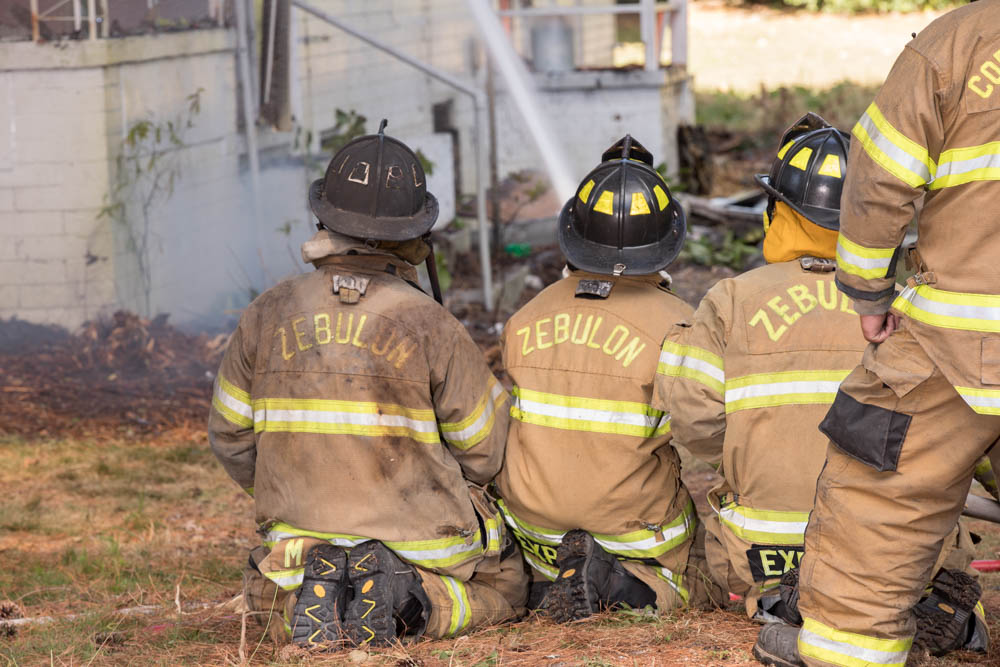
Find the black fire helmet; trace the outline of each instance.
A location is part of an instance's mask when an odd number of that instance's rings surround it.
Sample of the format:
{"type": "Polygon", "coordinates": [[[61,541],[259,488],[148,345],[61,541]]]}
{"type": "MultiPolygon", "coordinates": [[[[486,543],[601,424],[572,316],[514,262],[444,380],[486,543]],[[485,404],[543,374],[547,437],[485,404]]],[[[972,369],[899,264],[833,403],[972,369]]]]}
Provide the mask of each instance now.
{"type": "Polygon", "coordinates": [[[602,162],[583,179],[573,198],[566,202],[560,215],[558,236],[561,248],[569,263],[580,269],[605,275],[640,275],[654,273],[669,265],[677,256],[682,248],[686,232],[685,216],[678,202],[673,199],[665,181],[653,167],[653,156],[629,134],[602,154],[602,162]]]}
{"type": "Polygon", "coordinates": [[[426,178],[420,161],[414,152],[400,140],[384,135],[387,120],[382,120],[378,134],[364,136],[351,141],[336,153],[329,164],[324,178],[312,182],[309,194],[310,207],[319,221],[319,226],[354,238],[392,241],[403,241],[421,237],[433,227],[439,212],[437,199],[426,189],[426,178]]]}

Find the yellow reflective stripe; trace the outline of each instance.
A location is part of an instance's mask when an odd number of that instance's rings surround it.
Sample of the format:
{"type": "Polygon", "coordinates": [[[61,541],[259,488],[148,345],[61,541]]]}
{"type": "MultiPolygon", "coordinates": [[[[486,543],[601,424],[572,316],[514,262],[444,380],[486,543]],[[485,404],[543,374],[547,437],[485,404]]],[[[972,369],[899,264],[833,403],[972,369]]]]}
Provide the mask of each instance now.
{"type": "Polygon", "coordinates": [[[721,394],[724,389],[725,374],[723,358],[709,351],[690,345],[683,345],[668,341],[664,341],[660,354],[657,372],[665,376],[686,378],[694,380],[721,394]]]}
{"type": "Polygon", "coordinates": [[[213,407],[228,421],[242,428],[250,428],[253,424],[253,415],[250,394],[228,381],[220,373],[212,401],[213,407]]]}
{"type": "Polygon", "coordinates": [[[560,545],[565,532],[534,526],[517,517],[511,512],[502,499],[497,499],[497,505],[508,524],[513,528],[522,532],[533,539],[541,543],[551,546],[556,546],[560,545]]]}
{"type": "Polygon", "coordinates": [[[762,510],[740,505],[735,502],[728,502],[716,511],[721,522],[739,538],[749,542],[773,545],[794,546],[804,544],[804,535],[810,512],[762,510]]]}
{"type": "Polygon", "coordinates": [[[741,410],[784,405],[819,404],[832,403],[841,382],[851,371],[850,369],[839,370],[795,371],[755,374],[726,380],[725,390],[726,414],[741,410]]]}
{"type": "Polygon", "coordinates": [[[277,542],[296,537],[310,537],[326,541],[336,546],[351,548],[371,539],[367,537],[345,534],[311,531],[297,528],[282,522],[275,522],[268,525],[264,545],[272,549],[277,542]]]}
{"type": "Polygon", "coordinates": [[[960,185],[976,181],[1000,180],[1000,140],[978,146],[966,147],[946,150],[941,153],[935,179],[929,184],[928,188],[933,190],[960,185]]]}
{"type": "Polygon", "coordinates": [[[495,378],[491,376],[488,387],[477,403],[471,414],[457,422],[440,422],[440,429],[446,441],[453,446],[462,450],[466,450],[482,442],[492,430],[495,420],[496,408],[503,403],[505,395],[502,388],[495,378]]]}
{"type": "Polygon", "coordinates": [[[464,583],[452,577],[439,575],[444,583],[448,594],[452,602],[452,608],[447,636],[452,636],[468,627],[471,620],[471,607],[464,583]]]}
{"type": "Polygon", "coordinates": [[[955,385],[955,388],[964,401],[976,412],[980,414],[995,415],[1000,415],[1000,390],[967,387],[955,385]]]}
{"type": "Polygon", "coordinates": [[[558,577],[559,570],[543,561],[536,555],[526,550],[522,550],[525,559],[530,566],[549,581],[555,581],[558,577]]]}
{"type": "Polygon", "coordinates": [[[912,643],[912,638],[901,640],[889,640],[836,630],[813,619],[805,618],[798,639],[799,652],[801,656],[810,657],[843,667],[868,667],[872,666],[895,667],[903,667],[912,643]]]}
{"type": "Polygon", "coordinates": [[[853,129],[853,134],[860,142],[869,157],[891,174],[913,188],[919,188],[932,180],[937,168],[935,163],[929,156],[927,149],[904,135],[891,125],[882,114],[874,101],[866,111],[853,129]]]}
{"type": "Polygon", "coordinates": [[[631,558],[657,558],[688,541],[695,533],[697,522],[693,501],[689,501],[683,511],[669,523],[652,529],[647,528],[621,535],[608,535],[591,533],[595,540],[607,551],[616,555],[631,558]]]}
{"type": "Polygon", "coordinates": [[[287,591],[297,589],[301,584],[304,577],[304,565],[296,568],[263,572],[264,576],[273,582],[281,589],[287,591]]]}
{"type": "Polygon", "coordinates": [[[516,387],[512,390],[516,400],[510,409],[510,415],[521,422],[566,430],[644,437],[662,436],[670,432],[669,416],[643,403],[597,399],[546,393],[516,387]]]}
{"type": "Polygon", "coordinates": [[[684,579],[683,575],[673,572],[665,567],[653,566],[653,569],[658,578],[668,583],[677,593],[684,603],[688,603],[690,595],[688,590],[684,585],[684,579]]]}
{"type": "Polygon", "coordinates": [[[869,248],[853,242],[840,233],[838,239],[836,252],[838,268],[845,272],[865,279],[886,278],[896,248],[869,248]]]}
{"type": "Polygon", "coordinates": [[[494,518],[489,518],[484,521],[484,525],[487,533],[487,544],[486,551],[500,551],[500,524],[498,519],[494,518]]]}
{"type": "Polygon", "coordinates": [[[1000,332],[1000,295],[963,293],[940,290],[927,285],[904,288],[893,302],[893,308],[905,315],[921,322],[937,327],[986,332],[1000,332]]]}
{"type": "Polygon", "coordinates": [[[286,432],[328,434],[344,434],[366,436],[389,436],[408,437],[423,443],[439,443],[438,425],[432,410],[407,408],[396,404],[316,399],[261,398],[253,401],[253,419],[255,432],[286,432]]]}

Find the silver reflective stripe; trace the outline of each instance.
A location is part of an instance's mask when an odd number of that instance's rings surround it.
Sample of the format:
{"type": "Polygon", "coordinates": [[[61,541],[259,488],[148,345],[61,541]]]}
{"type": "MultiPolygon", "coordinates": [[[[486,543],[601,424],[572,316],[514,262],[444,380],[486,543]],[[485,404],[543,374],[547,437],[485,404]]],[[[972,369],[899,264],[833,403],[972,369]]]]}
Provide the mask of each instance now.
{"type": "Polygon", "coordinates": [[[450,629],[452,633],[465,628],[469,621],[469,611],[466,606],[464,598],[465,598],[464,591],[460,588],[461,584],[453,578],[448,576],[441,576],[451,591],[453,602],[457,604],[458,608],[457,620],[453,618],[452,624],[454,627],[450,629]]]}
{"type": "Polygon", "coordinates": [[[799,381],[764,383],[726,389],[725,398],[727,403],[747,398],[792,394],[836,394],[840,381],[799,381]]]}
{"type": "Polygon", "coordinates": [[[980,169],[991,168],[1000,168],[1000,154],[994,153],[964,160],[949,161],[939,164],[935,176],[935,181],[948,176],[959,175],[980,169]]]}
{"type": "Polygon", "coordinates": [[[843,244],[838,241],[837,250],[837,254],[848,263],[859,268],[871,270],[878,269],[884,269],[888,270],[892,257],[878,258],[868,258],[862,257],[848,250],[843,244]]]}
{"type": "Polygon", "coordinates": [[[548,544],[551,546],[558,546],[561,542],[566,533],[562,532],[545,533],[534,530],[516,521],[508,509],[504,508],[503,515],[506,522],[514,529],[524,533],[530,537],[544,544],[548,544]]]}
{"type": "Polygon", "coordinates": [[[596,536],[594,538],[604,549],[610,552],[635,551],[643,551],[652,550],[667,542],[686,535],[691,531],[691,516],[685,512],[683,524],[662,530],[662,538],[657,534],[653,534],[649,538],[632,542],[615,541],[602,539],[596,536]]]}
{"type": "Polygon", "coordinates": [[[797,522],[791,521],[779,521],[751,518],[731,507],[725,508],[719,510],[720,518],[745,530],[780,535],[804,534],[808,521],[797,522]]]}
{"type": "Polygon", "coordinates": [[[915,306],[932,314],[955,318],[994,321],[1000,321],[1000,308],[988,306],[979,306],[964,304],[948,303],[927,298],[919,293],[916,288],[906,287],[897,298],[909,302],[915,306]]]}
{"type": "Polygon", "coordinates": [[[478,434],[486,425],[493,416],[496,400],[502,394],[503,390],[499,383],[494,382],[489,394],[489,399],[485,402],[481,413],[473,423],[464,429],[457,431],[443,431],[445,440],[452,442],[463,442],[469,440],[478,434]]]}
{"type": "Polygon", "coordinates": [[[850,662],[842,663],[853,665],[860,661],[864,664],[879,665],[903,665],[906,661],[909,650],[891,652],[857,646],[827,638],[802,627],[799,634],[799,644],[804,643],[822,650],[855,659],[850,662]]]}
{"type": "MultiPolygon", "coordinates": [[[[336,537],[329,538],[323,537],[317,539],[324,539],[332,544],[336,546],[351,548],[370,540],[370,538],[361,537],[356,539],[336,537]]],[[[310,536],[307,534],[300,534],[277,530],[268,532],[265,539],[266,542],[276,543],[283,540],[306,536],[310,536]]]]}
{"type": "Polygon", "coordinates": [[[689,356],[684,356],[662,350],[658,362],[670,365],[684,367],[699,371],[720,382],[725,382],[725,372],[709,362],[689,356]]]}
{"type": "Polygon", "coordinates": [[[263,573],[265,576],[283,590],[290,590],[299,587],[302,583],[304,576],[304,566],[293,570],[284,570],[268,572],[263,573]]]}
{"type": "Polygon", "coordinates": [[[515,398],[516,407],[525,412],[551,417],[586,422],[586,421],[628,425],[655,430],[664,422],[669,421],[669,416],[662,414],[647,415],[636,413],[611,411],[551,404],[528,400],[519,396],[515,398]]]}
{"type": "Polygon", "coordinates": [[[481,545],[478,539],[469,544],[460,543],[452,546],[435,549],[421,550],[408,550],[399,546],[402,543],[392,542],[391,550],[401,557],[414,562],[439,560],[448,558],[457,555],[470,552],[476,552],[481,550],[481,545]]]}
{"type": "Polygon", "coordinates": [[[218,382],[214,397],[225,406],[234,412],[248,419],[253,419],[253,411],[251,405],[235,397],[224,390],[222,386],[222,382],[218,382]]]}
{"type": "Polygon", "coordinates": [[[402,415],[355,412],[322,411],[299,409],[290,410],[286,409],[272,409],[265,408],[254,411],[253,418],[255,422],[276,424],[285,423],[345,424],[367,426],[401,427],[422,433],[437,433],[438,427],[436,422],[411,419],[402,415]]]}
{"type": "Polygon", "coordinates": [[[882,134],[866,110],[866,112],[858,122],[863,127],[874,144],[888,157],[899,165],[915,174],[925,183],[931,180],[931,174],[926,164],[922,162],[897,146],[882,134]]]}

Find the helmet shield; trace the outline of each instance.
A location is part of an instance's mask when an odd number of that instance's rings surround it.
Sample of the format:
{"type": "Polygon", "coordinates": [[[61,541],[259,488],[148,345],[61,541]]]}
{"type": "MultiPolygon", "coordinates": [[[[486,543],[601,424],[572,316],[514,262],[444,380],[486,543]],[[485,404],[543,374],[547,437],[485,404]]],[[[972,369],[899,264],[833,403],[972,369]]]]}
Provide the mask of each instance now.
{"type": "Polygon", "coordinates": [[[322,225],[336,232],[357,238],[393,241],[402,241],[419,237],[428,232],[437,220],[438,206],[436,198],[426,190],[426,179],[421,163],[413,151],[401,142],[383,133],[387,121],[383,120],[378,134],[361,137],[350,142],[336,153],[329,164],[324,178],[312,182],[309,194],[310,207],[322,225]]]}
{"type": "Polygon", "coordinates": [[[565,204],[560,215],[559,234],[560,247],[570,263],[579,268],[596,273],[635,275],[654,273],[670,264],[680,252],[685,238],[686,226],[683,211],[671,195],[662,177],[649,166],[653,156],[630,137],[626,137],[606,152],[605,156],[621,155],[603,162],[583,179],[574,197],[565,204]]]}

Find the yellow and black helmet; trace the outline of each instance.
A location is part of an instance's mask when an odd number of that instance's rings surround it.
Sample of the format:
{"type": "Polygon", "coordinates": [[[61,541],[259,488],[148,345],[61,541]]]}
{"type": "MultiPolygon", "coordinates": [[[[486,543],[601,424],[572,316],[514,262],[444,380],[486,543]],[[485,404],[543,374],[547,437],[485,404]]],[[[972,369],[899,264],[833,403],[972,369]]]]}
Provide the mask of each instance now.
{"type": "Polygon", "coordinates": [[[404,241],[420,237],[431,229],[438,217],[438,201],[426,188],[426,178],[420,161],[414,152],[401,141],[385,135],[386,120],[382,120],[377,134],[360,137],[348,143],[336,153],[329,164],[324,178],[313,181],[309,193],[309,204],[319,222],[318,227],[356,238],[389,241],[404,241]]]}
{"type": "Polygon", "coordinates": [[[768,212],[773,212],[775,200],[780,200],[815,224],[828,229],[839,230],[840,200],[846,174],[848,153],[850,139],[849,135],[831,126],[817,114],[808,113],[785,132],[780,143],[780,147],[769,174],[755,174],[755,181],[769,195],[768,212]]]}
{"type": "Polygon", "coordinates": [[[654,273],[670,264],[680,252],[685,238],[686,226],[684,214],[678,202],[674,201],[664,180],[653,167],[653,156],[629,134],[602,154],[602,162],[583,179],[575,195],[563,207],[559,222],[559,238],[560,246],[569,263],[580,269],[607,275],[638,275],[654,273]]]}

